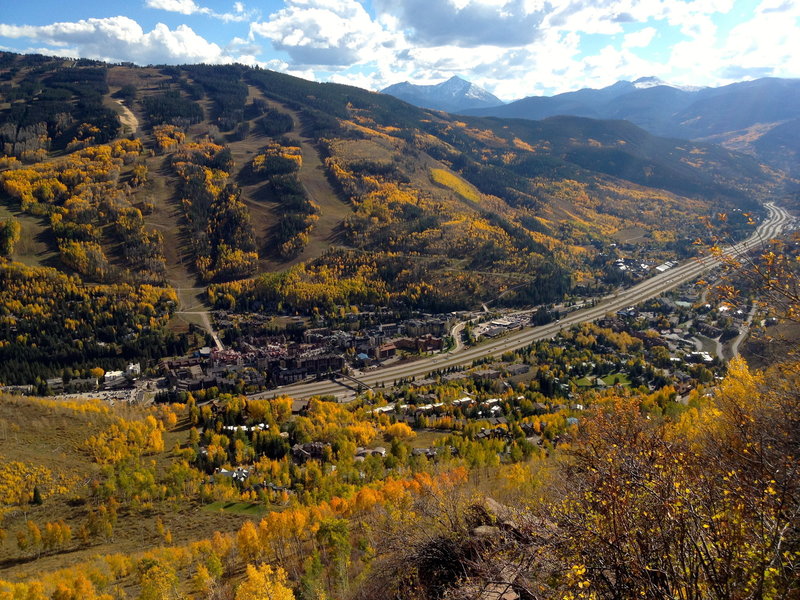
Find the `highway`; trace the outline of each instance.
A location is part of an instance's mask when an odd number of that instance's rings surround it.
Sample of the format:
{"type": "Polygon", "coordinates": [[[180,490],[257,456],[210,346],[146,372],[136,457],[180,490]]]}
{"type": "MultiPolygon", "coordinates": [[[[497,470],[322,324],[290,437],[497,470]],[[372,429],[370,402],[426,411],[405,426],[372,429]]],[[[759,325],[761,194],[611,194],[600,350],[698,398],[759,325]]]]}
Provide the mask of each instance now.
{"type": "MultiPolygon", "coordinates": [[[[600,300],[595,306],[575,311],[567,315],[558,322],[536,327],[530,327],[509,334],[497,340],[466,348],[459,346],[448,353],[366,372],[357,376],[359,380],[370,386],[385,384],[389,386],[395,381],[403,378],[422,377],[434,370],[471,364],[474,360],[491,355],[497,355],[521,348],[535,341],[554,337],[561,329],[580,323],[593,321],[608,314],[658,296],[669,290],[695,279],[721,264],[721,257],[706,256],[699,259],[692,259],[631,287],[617,292],[600,300]]],[[[786,210],[771,203],[766,203],[768,216],[750,237],[740,243],[723,249],[722,253],[729,257],[742,255],[776,237],[793,219],[786,210]]],[[[333,395],[352,394],[351,383],[325,380],[284,386],[275,390],[259,393],[255,397],[272,397],[283,394],[299,399],[320,395],[333,395]]]]}

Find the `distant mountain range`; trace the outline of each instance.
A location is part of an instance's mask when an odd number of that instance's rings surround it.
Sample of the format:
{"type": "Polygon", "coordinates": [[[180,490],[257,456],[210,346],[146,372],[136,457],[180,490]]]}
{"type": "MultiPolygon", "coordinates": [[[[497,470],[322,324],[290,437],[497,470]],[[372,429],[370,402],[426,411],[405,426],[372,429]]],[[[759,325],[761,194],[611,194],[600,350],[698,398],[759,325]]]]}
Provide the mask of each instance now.
{"type": "Polygon", "coordinates": [[[579,116],[600,119],[620,119],[627,120],[659,136],[706,141],[720,144],[727,148],[748,153],[767,163],[800,176],[800,79],[765,78],[714,88],[690,88],[674,86],[649,76],[633,82],[621,81],[601,89],[584,89],[548,97],[532,96],[503,105],[459,110],[461,114],[538,120],[558,115],[579,116]]]}
{"type": "Polygon", "coordinates": [[[388,94],[419,107],[440,110],[448,112],[459,112],[471,109],[479,109],[501,105],[502,101],[484,89],[457,76],[454,76],[448,80],[434,85],[418,85],[407,82],[398,83],[381,90],[382,93],[388,94]]]}

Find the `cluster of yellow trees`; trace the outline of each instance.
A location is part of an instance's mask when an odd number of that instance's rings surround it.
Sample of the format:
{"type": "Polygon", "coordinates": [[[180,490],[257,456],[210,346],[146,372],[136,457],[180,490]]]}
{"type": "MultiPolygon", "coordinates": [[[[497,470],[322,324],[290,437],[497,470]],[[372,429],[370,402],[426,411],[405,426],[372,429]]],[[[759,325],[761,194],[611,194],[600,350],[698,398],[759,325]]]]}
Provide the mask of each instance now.
{"type": "MultiPolygon", "coordinates": [[[[232,597],[243,600],[269,598],[294,599],[293,588],[306,573],[306,585],[320,593],[329,586],[342,591],[354,583],[372,553],[355,544],[358,538],[368,547],[373,541],[366,519],[390,520],[409,503],[412,496],[441,492],[466,480],[466,470],[458,469],[434,477],[427,473],[420,473],[410,478],[390,479],[364,487],[346,496],[335,496],[321,503],[305,506],[295,504],[281,511],[271,512],[259,522],[248,521],[234,534],[215,533],[211,538],[180,546],[148,550],[134,555],[106,555],[58,572],[44,573],[22,584],[0,580],[0,600],[60,600],[64,598],[109,599],[123,587],[135,586],[141,599],[205,597],[228,590],[232,597]],[[245,570],[245,578],[232,582],[230,573],[245,570]]],[[[152,435],[161,430],[161,423],[150,414],[142,420],[118,420],[100,434],[90,438],[86,445],[97,462],[124,461],[123,454],[148,452],[158,446],[152,435]],[[102,445],[112,446],[110,451],[101,450],[102,445]]],[[[61,520],[38,525],[29,519],[16,533],[20,551],[36,554],[69,548],[75,537],[71,527],[61,520]]],[[[315,402],[301,426],[320,435],[337,436],[340,429],[352,430],[358,442],[367,443],[375,431],[356,432],[359,426],[352,413],[335,404],[315,402]]],[[[118,504],[113,499],[91,514],[89,526],[84,525],[76,537],[84,544],[90,535],[109,537],[117,518],[118,504]]],[[[253,401],[250,412],[284,420],[289,409],[285,398],[276,402],[253,401]]],[[[407,428],[397,427],[391,430],[394,436],[409,437],[407,428]]],[[[156,526],[169,544],[169,531],[157,520],[156,526]]],[[[174,422],[171,411],[161,410],[163,421],[174,422]]]]}
{"type": "Polygon", "coordinates": [[[52,486],[54,492],[58,492],[59,488],[55,484],[57,479],[50,469],[42,465],[36,465],[14,460],[6,460],[0,457],[0,507],[4,507],[28,503],[33,497],[34,489],[38,488],[43,497],[50,495],[52,486]]]}
{"type": "Polygon", "coordinates": [[[302,165],[302,149],[297,146],[293,146],[276,143],[270,143],[260,150],[258,154],[254,156],[251,163],[252,169],[255,173],[269,176],[274,174],[296,172],[302,165]]]}
{"type": "Polygon", "coordinates": [[[67,547],[72,542],[72,528],[62,520],[51,522],[46,522],[42,528],[32,521],[27,521],[25,529],[17,532],[17,544],[20,550],[34,553],[47,552],[67,547]]]}
{"type": "Polygon", "coordinates": [[[339,260],[326,260],[327,264],[302,264],[292,267],[285,272],[264,274],[254,279],[211,285],[208,290],[209,300],[217,306],[231,308],[237,305],[244,306],[250,302],[257,301],[285,309],[329,311],[338,306],[349,306],[362,303],[383,304],[388,300],[388,292],[386,284],[378,278],[375,264],[369,261],[357,260],[354,265],[348,263],[344,256],[339,260]]]}
{"type": "Polygon", "coordinates": [[[174,125],[166,124],[162,124],[153,126],[153,135],[155,139],[157,149],[161,153],[165,153],[180,146],[185,141],[186,135],[180,128],[174,125]]]}
{"type": "MultiPolygon", "coordinates": [[[[135,329],[156,328],[165,324],[173,304],[177,303],[177,297],[173,289],[147,285],[135,286],[127,284],[86,286],[77,278],[68,276],[52,269],[27,267],[18,263],[0,265],[0,280],[4,284],[0,290],[0,314],[6,322],[15,324],[19,328],[26,319],[38,319],[38,328],[46,330],[50,328],[48,321],[59,321],[63,327],[71,325],[65,319],[72,319],[73,330],[78,326],[100,327],[105,324],[128,323],[135,329]]],[[[93,335],[82,339],[90,340],[93,335]]]]}
{"type": "Polygon", "coordinates": [[[121,165],[132,163],[141,152],[141,143],[137,140],[119,140],[110,145],[100,145],[76,152],[61,160],[5,171],[0,176],[0,182],[5,192],[19,201],[23,210],[36,214],[50,214],[55,208],[74,196],[82,196],[81,192],[94,193],[106,191],[103,184],[116,181],[121,165]]]}
{"type": "Polygon", "coordinates": [[[408,280],[399,277],[391,282],[409,286],[405,297],[420,306],[431,302],[422,282],[438,284],[440,299],[453,305],[464,301],[468,296],[464,287],[480,291],[477,295],[487,297],[500,292],[503,285],[508,286],[508,279],[501,276],[484,277],[482,273],[530,273],[548,252],[559,251],[559,257],[572,261],[572,252],[554,237],[521,226],[519,217],[535,218],[528,211],[511,207],[499,198],[481,193],[456,173],[434,166],[422,177],[414,171],[401,169],[400,151],[390,160],[355,160],[347,154],[354,152],[345,142],[331,142],[327,147],[326,169],[341,191],[354,205],[356,213],[343,223],[349,240],[354,246],[374,251],[389,251],[411,257],[407,262],[423,262],[413,257],[434,257],[450,262],[456,260],[468,280],[454,286],[455,269],[433,269],[422,274],[415,268],[408,268],[408,280]]]}
{"type": "MultiPolygon", "coordinates": [[[[434,574],[443,590],[488,583],[497,565],[516,565],[519,575],[514,585],[549,598],[614,598],[624,591],[642,597],[674,596],[687,589],[696,597],[725,598],[720,590],[737,589],[752,597],[784,597],[792,589],[800,548],[792,523],[800,481],[796,473],[795,433],[791,425],[797,414],[795,371],[776,371],[769,381],[737,359],[732,361],[728,377],[712,397],[694,397],[688,409],[676,418],[660,418],[646,407],[659,399],[611,390],[593,398],[592,412],[568,429],[553,457],[538,455],[530,462],[499,466],[500,441],[491,446],[496,459],[470,472],[462,467],[357,485],[317,503],[292,503],[257,520],[247,520],[237,531],[182,546],[150,550],[138,555],[102,557],[58,574],[43,574],[37,582],[0,582],[0,599],[60,599],[70,593],[93,599],[133,584],[142,598],[212,597],[222,593],[238,599],[353,597],[381,588],[398,597],[426,600],[437,597],[430,585],[434,574]],[[459,571],[443,574],[424,557],[445,548],[459,571]],[[474,530],[480,524],[492,544],[476,541],[474,530]],[[505,507],[482,499],[487,492],[505,499],[505,507]],[[480,473],[496,472],[482,488],[480,473]],[[229,574],[244,571],[244,577],[232,579],[229,574]]],[[[117,421],[86,444],[97,461],[124,463],[120,456],[158,451],[163,424],[177,425],[174,409],[162,409],[138,422],[117,421]]],[[[379,429],[336,403],[312,402],[306,416],[290,419],[297,439],[328,440],[341,449],[345,443],[370,444],[379,429]]],[[[28,520],[16,533],[21,550],[36,553],[67,548],[75,536],[69,525],[55,520],[40,526],[28,520]]],[[[238,414],[286,425],[290,417],[289,399],[254,401],[230,397],[230,414],[220,414],[223,423],[238,414]]],[[[386,437],[401,440],[414,436],[410,427],[385,421],[379,426],[386,437]]],[[[450,441],[467,464],[475,448],[466,439],[450,441]]],[[[276,461],[262,461],[260,477],[271,478],[284,468],[276,461]]],[[[207,411],[192,412],[193,399],[182,408],[192,420],[214,422],[207,411]]],[[[321,472],[305,483],[319,485],[321,472]]],[[[171,537],[161,523],[162,540],[171,537]]]]}
{"type": "Polygon", "coordinates": [[[153,415],[148,415],[143,421],[133,421],[120,419],[101,434],[90,436],[84,445],[94,461],[100,464],[115,463],[124,460],[133,453],[137,455],[160,452],[165,448],[162,435],[163,426],[153,415]]]}
{"type": "MultiPolygon", "coordinates": [[[[143,269],[149,279],[159,280],[163,276],[164,264],[161,234],[146,230],[141,212],[133,206],[133,198],[131,190],[119,182],[121,168],[134,162],[143,149],[139,140],[119,140],[111,144],[94,146],[73,153],[64,159],[6,171],[0,174],[0,187],[10,196],[18,200],[23,211],[39,216],[46,216],[57,239],[61,260],[65,265],[81,274],[96,280],[106,280],[111,274],[111,268],[102,245],[102,228],[110,223],[121,239],[125,257],[129,262],[129,268],[141,278],[143,269]]],[[[140,173],[134,183],[140,182],[144,174],[140,173]]]]}
{"type": "Polygon", "coordinates": [[[7,256],[12,253],[17,242],[19,241],[21,233],[21,225],[18,220],[11,218],[0,221],[0,256],[7,256]]]}

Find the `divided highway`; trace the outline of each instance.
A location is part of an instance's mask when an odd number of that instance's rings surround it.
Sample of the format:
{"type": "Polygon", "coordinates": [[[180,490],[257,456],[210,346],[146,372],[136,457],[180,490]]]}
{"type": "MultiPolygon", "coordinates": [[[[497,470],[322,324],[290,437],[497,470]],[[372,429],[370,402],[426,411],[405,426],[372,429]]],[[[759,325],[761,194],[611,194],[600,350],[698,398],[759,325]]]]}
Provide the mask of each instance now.
{"type": "MultiPolygon", "coordinates": [[[[525,329],[512,333],[500,339],[473,347],[465,348],[403,364],[398,364],[364,373],[358,379],[369,386],[384,384],[389,385],[402,378],[421,377],[434,370],[471,364],[475,359],[519,349],[535,341],[554,337],[560,329],[579,323],[593,321],[608,314],[657,296],[684,283],[691,281],[720,264],[720,257],[707,256],[700,259],[692,259],[631,287],[604,298],[595,306],[570,313],[559,322],[525,329]]],[[[764,205],[769,215],[750,237],[739,243],[724,249],[723,254],[730,256],[739,256],[767,242],[778,235],[792,220],[788,212],[772,203],[764,205]]],[[[344,382],[326,380],[285,386],[277,390],[256,394],[256,397],[272,397],[279,394],[285,394],[297,399],[306,398],[317,395],[339,395],[350,392],[344,382]]]]}

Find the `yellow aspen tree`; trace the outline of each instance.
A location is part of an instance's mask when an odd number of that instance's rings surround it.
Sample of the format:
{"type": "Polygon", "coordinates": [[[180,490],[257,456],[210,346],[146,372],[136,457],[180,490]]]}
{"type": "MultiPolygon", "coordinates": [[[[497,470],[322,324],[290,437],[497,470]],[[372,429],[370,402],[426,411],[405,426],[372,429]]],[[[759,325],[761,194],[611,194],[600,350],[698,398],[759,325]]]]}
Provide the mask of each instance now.
{"type": "Polygon", "coordinates": [[[287,573],[280,567],[274,568],[267,564],[262,564],[258,566],[248,565],[246,579],[237,589],[235,599],[240,600],[295,600],[292,590],[287,586],[287,573]]]}

